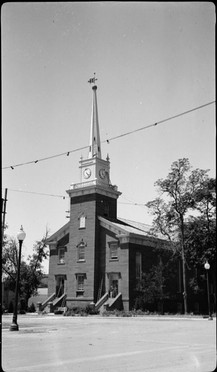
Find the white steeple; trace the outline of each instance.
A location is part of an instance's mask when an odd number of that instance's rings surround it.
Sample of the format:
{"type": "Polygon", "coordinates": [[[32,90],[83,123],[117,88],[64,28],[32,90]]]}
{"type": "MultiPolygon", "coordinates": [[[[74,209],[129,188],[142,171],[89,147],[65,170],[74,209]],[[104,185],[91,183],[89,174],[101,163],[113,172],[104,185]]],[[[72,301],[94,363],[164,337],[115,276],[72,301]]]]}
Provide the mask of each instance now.
{"type": "Polygon", "coordinates": [[[121,194],[118,190],[116,185],[111,185],[110,174],[110,163],[108,154],[106,160],[103,160],[101,154],[101,147],[99,125],[98,117],[97,96],[96,92],[97,88],[95,84],[96,80],[94,72],[94,78],[89,79],[88,83],[93,84],[92,88],[93,94],[92,113],[91,122],[90,141],[89,146],[88,157],[86,158],[81,157],[79,162],[80,174],[80,183],[71,184],[69,192],[71,196],[72,192],[74,194],[82,192],[83,193],[87,193],[96,192],[117,199],[120,194],[121,194]]]}
{"type": "Polygon", "coordinates": [[[98,79],[95,78],[95,72],[94,74],[94,78],[92,78],[87,82],[95,84],[92,86],[93,94],[92,112],[91,125],[90,139],[89,146],[89,152],[88,157],[89,159],[95,157],[101,159],[101,150],[100,135],[99,126],[98,115],[97,98],[96,89],[97,91],[97,87],[94,82],[98,79]]]}

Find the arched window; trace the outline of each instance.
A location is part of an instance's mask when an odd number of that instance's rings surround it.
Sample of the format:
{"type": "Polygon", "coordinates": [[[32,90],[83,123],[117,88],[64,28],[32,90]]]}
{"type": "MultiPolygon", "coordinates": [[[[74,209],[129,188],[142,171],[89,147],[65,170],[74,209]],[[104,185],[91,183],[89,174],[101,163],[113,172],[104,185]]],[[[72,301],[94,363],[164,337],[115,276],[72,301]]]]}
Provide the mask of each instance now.
{"type": "Polygon", "coordinates": [[[86,245],[83,241],[83,240],[78,244],[77,249],[77,258],[79,262],[81,262],[85,261],[85,249],[86,245]]]}

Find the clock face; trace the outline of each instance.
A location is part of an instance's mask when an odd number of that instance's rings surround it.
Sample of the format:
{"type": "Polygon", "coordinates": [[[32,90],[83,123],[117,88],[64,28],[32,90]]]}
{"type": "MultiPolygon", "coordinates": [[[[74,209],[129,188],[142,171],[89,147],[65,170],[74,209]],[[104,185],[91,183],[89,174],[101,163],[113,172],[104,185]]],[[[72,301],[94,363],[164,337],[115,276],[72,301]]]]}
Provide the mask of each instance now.
{"type": "Polygon", "coordinates": [[[100,169],[99,174],[102,179],[104,179],[106,175],[106,173],[105,169],[100,169]]]}
{"type": "Polygon", "coordinates": [[[86,179],[89,178],[91,175],[91,170],[89,168],[85,168],[83,174],[85,179],[86,177],[86,179]]]}

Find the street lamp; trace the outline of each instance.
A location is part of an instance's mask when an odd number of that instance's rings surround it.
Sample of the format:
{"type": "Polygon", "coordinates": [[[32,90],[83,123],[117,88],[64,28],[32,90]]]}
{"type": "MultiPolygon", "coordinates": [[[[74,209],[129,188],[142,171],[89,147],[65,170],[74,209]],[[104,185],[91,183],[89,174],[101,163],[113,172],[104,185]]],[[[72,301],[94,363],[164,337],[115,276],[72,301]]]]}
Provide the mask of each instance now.
{"type": "Polygon", "coordinates": [[[17,235],[17,238],[19,242],[19,254],[18,258],[17,275],[16,281],[15,296],[15,300],[14,311],[13,316],[12,323],[10,326],[10,331],[18,331],[19,329],[19,327],[17,323],[17,317],[18,299],[19,282],[20,272],[21,254],[22,243],[26,236],[26,234],[24,231],[22,225],[17,235]]]}
{"type": "Polygon", "coordinates": [[[213,319],[212,317],[210,303],[210,298],[209,283],[209,277],[208,272],[210,268],[210,265],[207,260],[204,265],[205,270],[206,268],[207,284],[207,290],[208,302],[208,306],[209,316],[208,320],[212,320],[213,319]]]}

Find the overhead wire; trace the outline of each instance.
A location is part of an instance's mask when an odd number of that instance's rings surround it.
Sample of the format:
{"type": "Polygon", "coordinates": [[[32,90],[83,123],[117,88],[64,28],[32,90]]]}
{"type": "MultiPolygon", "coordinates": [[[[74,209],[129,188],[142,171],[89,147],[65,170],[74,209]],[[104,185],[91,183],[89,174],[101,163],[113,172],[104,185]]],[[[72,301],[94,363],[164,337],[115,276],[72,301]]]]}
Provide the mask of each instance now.
{"type": "Polygon", "coordinates": [[[66,197],[62,195],[52,194],[38,192],[30,191],[20,190],[12,189],[8,189],[9,191],[18,192],[32,194],[40,195],[44,196],[57,197],[65,199],[66,197]]]}
{"type": "Polygon", "coordinates": [[[89,147],[90,146],[82,146],[84,147],[77,148],[73,150],[69,151],[54,155],[38,159],[39,160],[35,160],[22,163],[16,164],[17,165],[3,167],[2,169],[7,169],[11,168],[12,170],[16,167],[17,167],[30,164],[37,163],[42,161],[49,160],[53,158],[56,158],[65,155],[69,156],[69,154],[78,151],[80,151],[89,147]]]}
{"type": "Polygon", "coordinates": [[[126,136],[142,130],[147,129],[151,127],[156,126],[163,123],[171,120],[182,116],[194,111],[198,110],[207,106],[215,103],[217,101],[213,101],[211,102],[210,102],[192,109],[186,111],[179,114],[174,115],[165,119],[158,121],[152,124],[148,125],[144,127],[139,127],[141,128],[135,129],[133,130],[111,138],[108,140],[103,141],[101,142],[106,142],[126,136]]]}
{"type": "MultiPolygon", "coordinates": [[[[166,122],[172,120],[190,113],[194,111],[198,110],[215,103],[217,101],[212,101],[205,104],[196,107],[178,114],[169,117],[148,125],[138,128],[128,132],[123,133],[119,135],[103,140],[102,143],[108,143],[108,144],[112,141],[137,132],[153,127],[166,122]]],[[[69,154],[89,148],[89,145],[81,147],[72,150],[46,157],[42,158],[38,158],[38,159],[30,161],[12,165],[3,167],[2,169],[10,169],[14,170],[15,167],[17,167],[49,160],[55,158],[66,155],[69,156],[69,154]]]]}
{"type": "MultiPolygon", "coordinates": [[[[66,196],[55,194],[44,193],[31,191],[24,190],[12,189],[9,188],[7,189],[8,191],[17,192],[29,194],[32,194],[44,196],[54,197],[63,198],[61,199],[65,200],[67,196],[66,196]]],[[[124,204],[138,206],[143,207],[146,205],[144,204],[131,201],[127,202],[122,202],[118,201],[119,204],[124,204]]]]}

